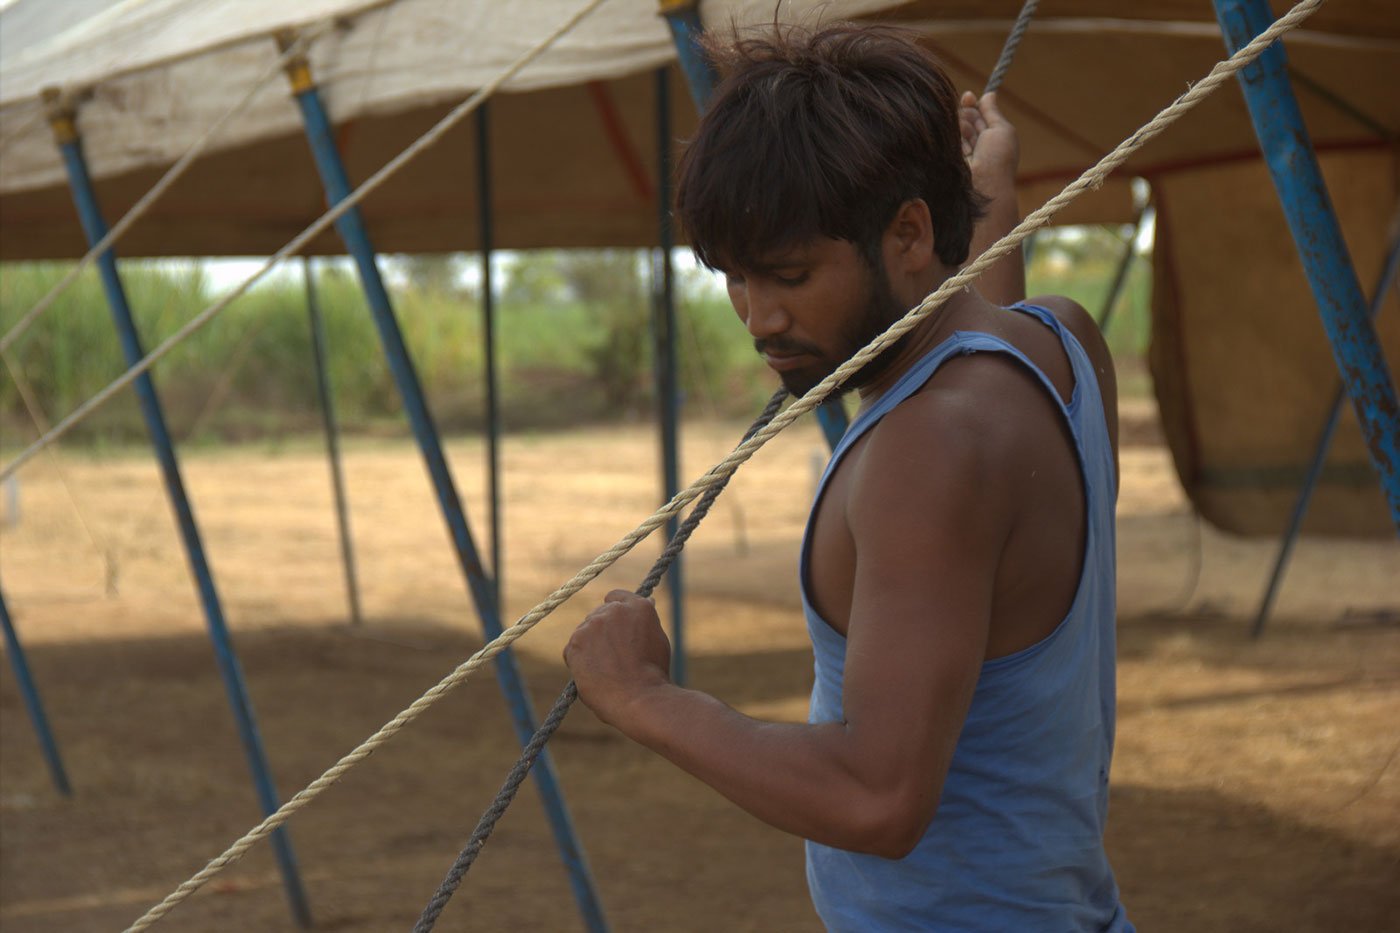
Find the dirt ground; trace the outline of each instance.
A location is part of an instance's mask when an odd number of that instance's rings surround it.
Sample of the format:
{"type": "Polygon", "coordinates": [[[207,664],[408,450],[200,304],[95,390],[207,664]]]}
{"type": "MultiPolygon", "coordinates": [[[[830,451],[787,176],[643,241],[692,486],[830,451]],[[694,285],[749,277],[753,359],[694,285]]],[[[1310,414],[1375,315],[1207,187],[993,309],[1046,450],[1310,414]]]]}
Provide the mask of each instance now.
{"type": "MultiPolygon", "coordinates": [[[[1202,529],[1190,515],[1145,410],[1130,413],[1120,507],[1120,719],[1108,844],[1129,914],[1145,931],[1395,930],[1400,900],[1400,549],[1392,542],[1302,542],[1266,638],[1252,643],[1246,634],[1275,546],[1202,529]]],[[[23,474],[18,521],[0,532],[0,563],[7,597],[77,792],[67,801],[52,791],[8,666],[0,676],[0,922],[5,932],[119,930],[254,824],[259,816],[204,629],[150,458],[137,452],[100,459],[66,455],[62,462],[98,542],[89,539],[51,464],[41,460],[23,474]]],[[[324,457],[313,439],[282,448],[195,452],[185,457],[188,479],[280,790],[290,796],[432,684],[482,641],[416,452],[406,442],[352,442],[347,461],[366,624],[349,628],[324,457]]],[[[626,742],[578,708],[551,748],[608,916],[616,930],[815,930],[798,842],[766,828],[679,772],[626,742]]],[[[439,704],[289,823],[319,930],[407,930],[514,758],[514,740],[493,677],[479,676],[439,704]]],[[[759,717],[803,718],[811,667],[793,579],[797,540],[824,448],[813,426],[785,433],[743,470],[688,553],[690,682],[759,717]]],[[[655,505],[656,445],[649,429],[638,427],[507,438],[504,455],[507,608],[517,615],[622,534],[655,505]]],[[[536,795],[527,790],[502,824],[438,929],[576,929],[581,926],[536,795]]],[[[175,930],[292,930],[269,849],[264,843],[164,921],[175,930]]],[[[634,585],[660,545],[650,541],[517,646],[539,710],[567,680],[558,653],[571,624],[609,587],[634,585]]],[[[460,441],[450,451],[479,539],[486,532],[480,443],[460,441]]],[[[683,459],[687,476],[718,459],[741,425],[690,425],[683,459]]]]}

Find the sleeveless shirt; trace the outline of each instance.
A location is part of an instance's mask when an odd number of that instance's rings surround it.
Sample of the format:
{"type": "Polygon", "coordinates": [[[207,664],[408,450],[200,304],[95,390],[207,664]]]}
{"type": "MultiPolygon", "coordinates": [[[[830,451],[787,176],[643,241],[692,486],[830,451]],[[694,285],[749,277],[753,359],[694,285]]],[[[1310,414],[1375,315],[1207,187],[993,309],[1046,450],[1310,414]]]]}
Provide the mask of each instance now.
{"type": "MultiPolygon", "coordinates": [[[[1017,304],[1056,332],[1071,364],[1075,388],[1067,405],[1047,377],[1019,350],[998,336],[959,330],[920,359],[901,379],[853,422],[832,456],[816,492],[816,503],[849,447],[893,408],[926,384],[946,359],[981,351],[1007,354],[1028,369],[1051,396],[1070,428],[1084,485],[1087,519],[1081,576],[1069,612],[1050,635],[1024,650],[984,662],[932,822],[911,854],[898,861],[807,842],[807,876],[814,905],[825,926],[835,931],[1046,931],[1131,931],[1103,845],[1115,719],[1115,476],[1112,450],[1095,370],[1083,348],[1047,309],[1017,304]]],[[[800,564],[801,597],[816,661],[809,722],[841,721],[845,639],[811,608],[806,582],[812,522],[809,517],[800,564]]]]}

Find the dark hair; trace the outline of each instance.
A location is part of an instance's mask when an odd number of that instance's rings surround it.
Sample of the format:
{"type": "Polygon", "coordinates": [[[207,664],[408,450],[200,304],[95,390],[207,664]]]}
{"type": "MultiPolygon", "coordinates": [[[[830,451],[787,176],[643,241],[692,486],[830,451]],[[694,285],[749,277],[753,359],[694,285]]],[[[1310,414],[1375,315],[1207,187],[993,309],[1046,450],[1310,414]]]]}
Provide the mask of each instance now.
{"type": "Polygon", "coordinates": [[[984,201],[973,188],[962,150],[955,89],[932,54],[918,44],[914,33],[894,27],[837,23],[811,30],[798,26],[769,25],[759,34],[735,34],[725,41],[707,40],[707,50],[724,77],[680,162],[675,208],[699,260],[711,268],[751,267],[774,250],[820,235],[851,241],[873,269],[878,267],[881,236],[902,203],[923,198],[931,213],[937,254],[942,262],[953,267],[966,260],[975,221],[982,215],[984,201]]]}

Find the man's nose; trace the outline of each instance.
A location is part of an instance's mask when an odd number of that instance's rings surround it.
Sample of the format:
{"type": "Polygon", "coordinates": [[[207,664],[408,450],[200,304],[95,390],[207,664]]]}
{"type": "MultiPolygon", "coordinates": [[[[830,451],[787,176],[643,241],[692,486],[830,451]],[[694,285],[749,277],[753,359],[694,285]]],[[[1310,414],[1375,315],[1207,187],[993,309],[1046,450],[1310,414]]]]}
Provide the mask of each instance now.
{"type": "Polygon", "coordinates": [[[745,322],[749,333],[756,339],[764,339],[781,334],[789,328],[791,321],[781,301],[770,289],[750,287],[747,290],[747,316],[745,322]]]}

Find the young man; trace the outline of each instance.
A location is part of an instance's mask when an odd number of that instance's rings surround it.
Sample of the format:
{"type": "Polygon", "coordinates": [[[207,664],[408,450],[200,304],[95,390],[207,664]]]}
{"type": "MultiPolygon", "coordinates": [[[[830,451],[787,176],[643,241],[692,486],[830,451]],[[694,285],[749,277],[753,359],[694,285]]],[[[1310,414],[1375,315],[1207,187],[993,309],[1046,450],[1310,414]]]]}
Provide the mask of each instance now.
{"type": "MultiPolygon", "coordinates": [[[[579,626],[564,655],[584,701],[603,720],[677,764],[765,822],[807,839],[808,879],[817,912],[833,930],[1130,931],[1102,845],[1114,724],[1114,502],[1116,494],[1116,397],[1110,355],[1086,312],[1063,297],[1003,308],[1023,290],[1017,256],[953,298],[850,381],[862,403],[819,488],[799,562],[804,608],[817,662],[808,724],[762,723],[668,679],[669,646],[651,602],[617,590],[579,626]]],[[[777,29],[718,51],[727,75],[681,163],[677,210],[702,261],[726,274],[731,301],[767,361],[793,393],[805,392],[904,313],[1014,222],[1015,135],[990,99],[958,98],[934,60],[905,33],[839,24],[811,32],[777,29]]]]}

